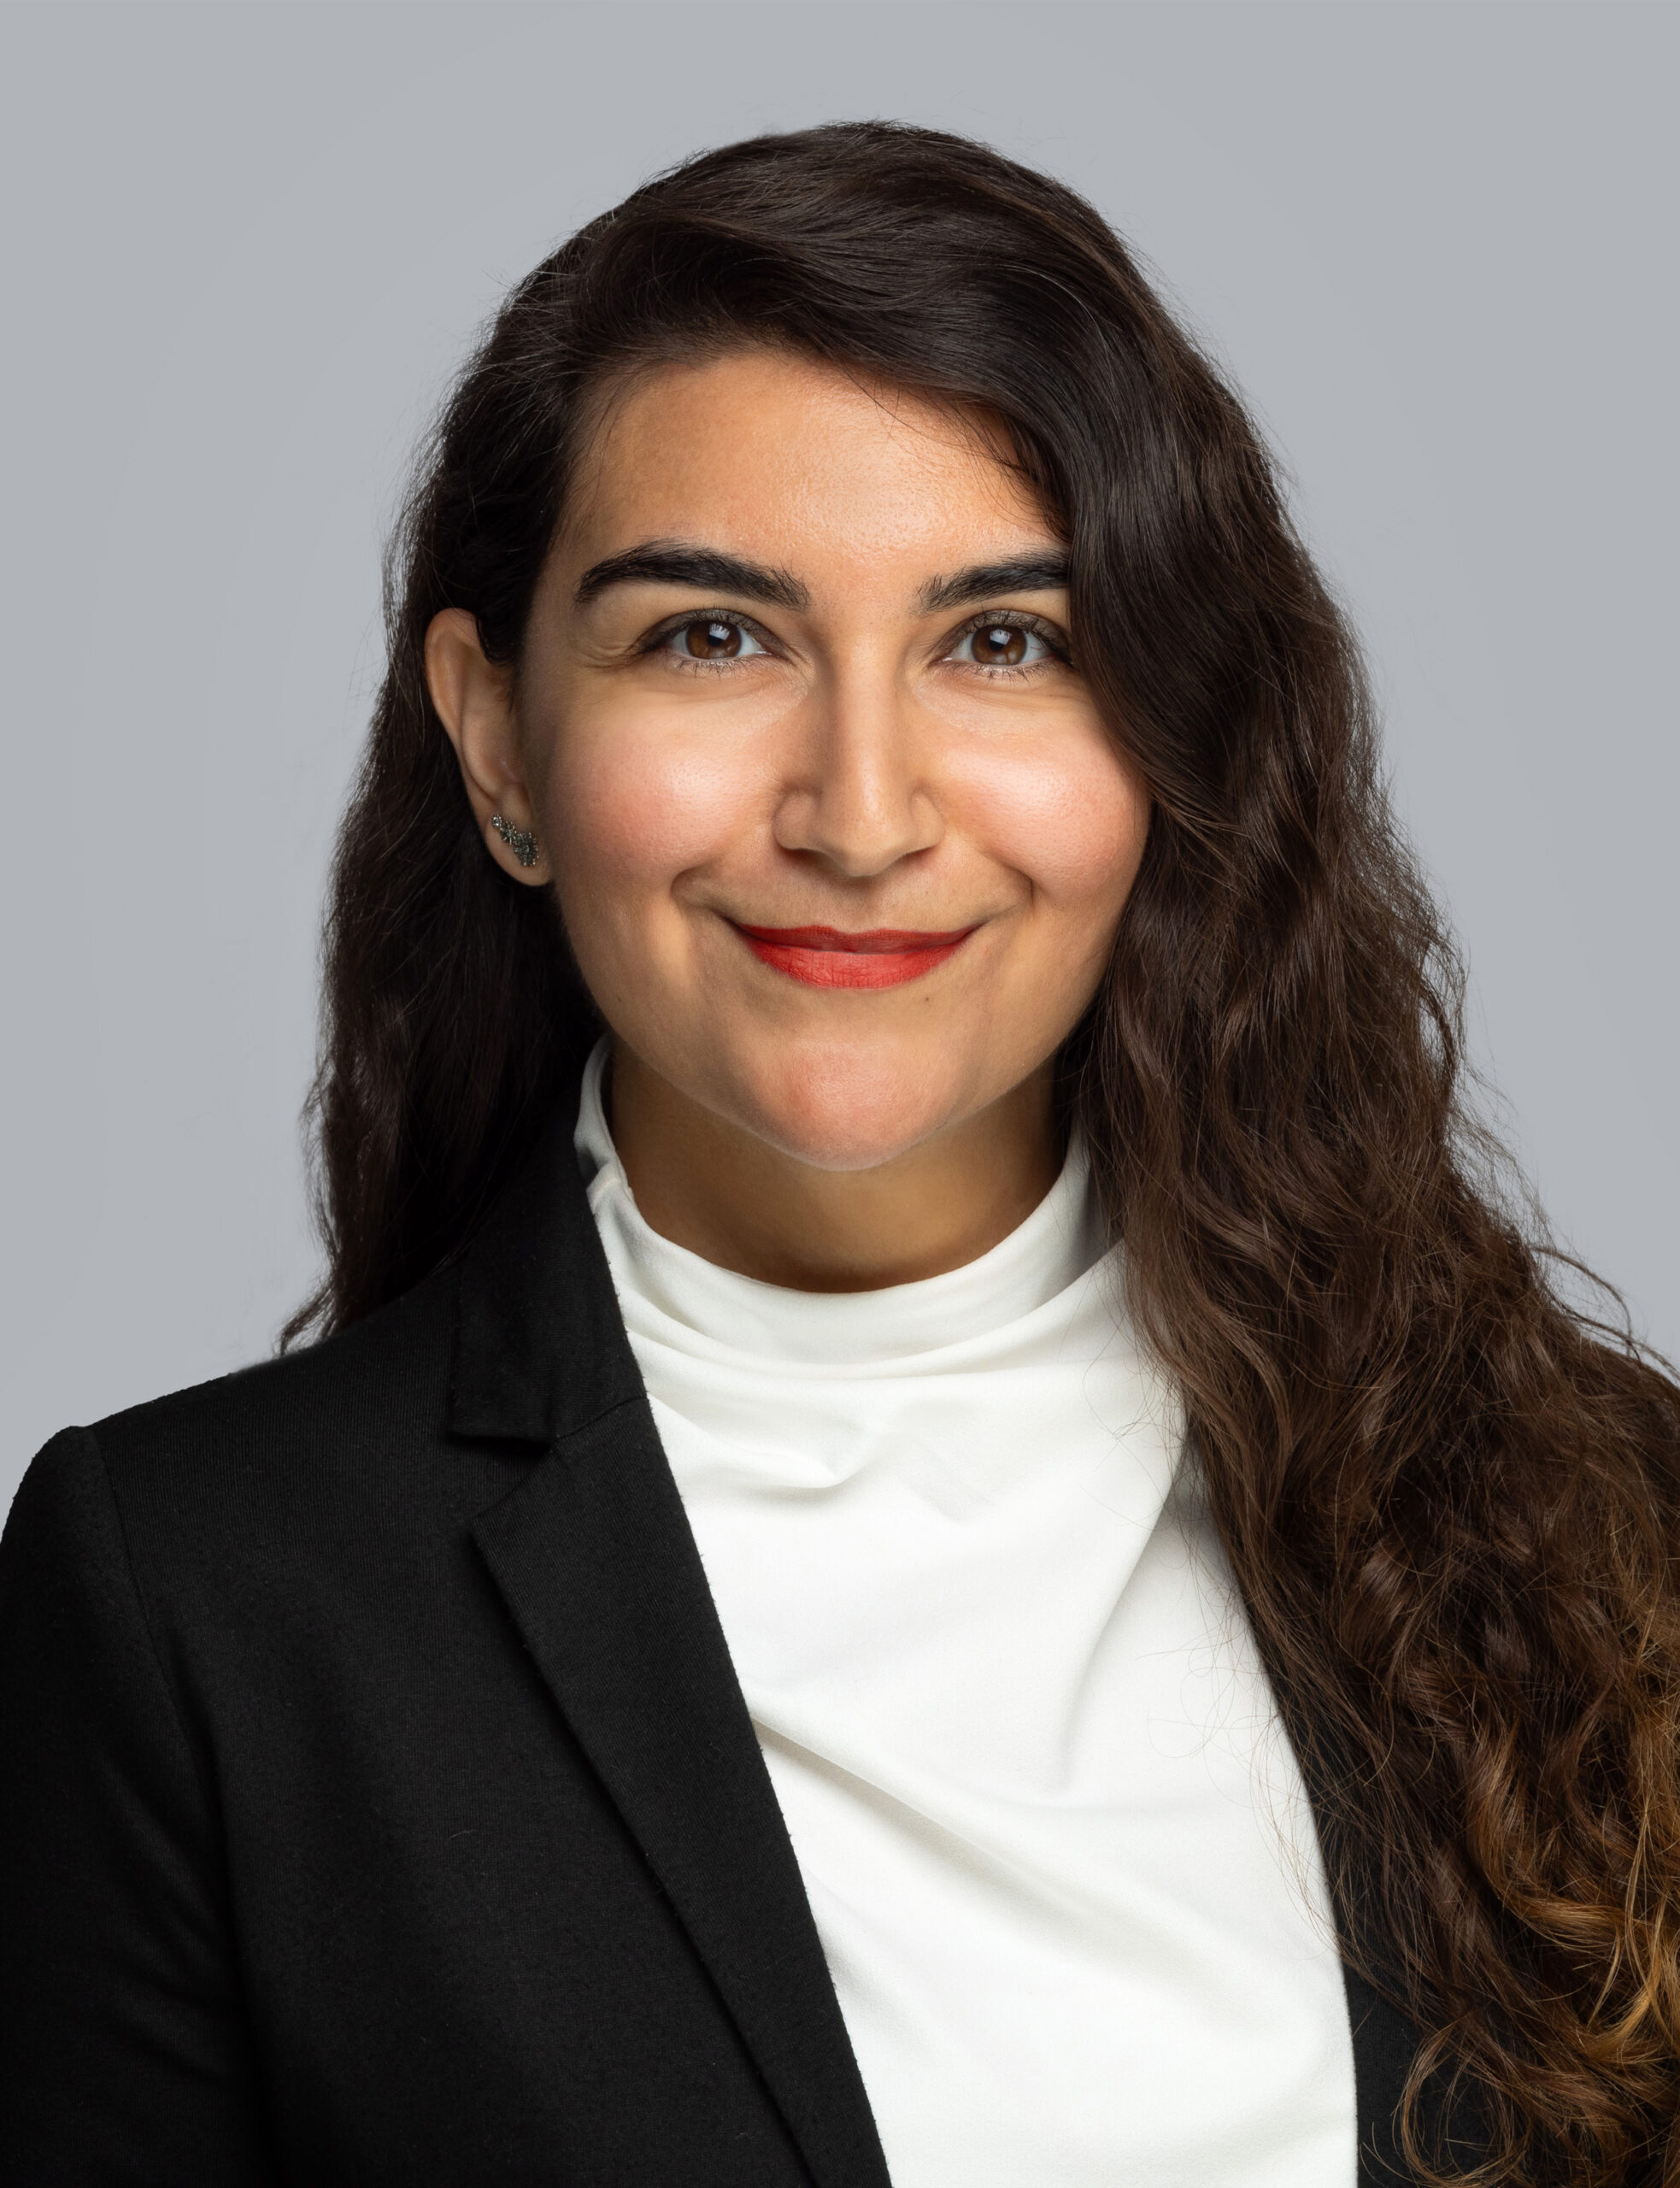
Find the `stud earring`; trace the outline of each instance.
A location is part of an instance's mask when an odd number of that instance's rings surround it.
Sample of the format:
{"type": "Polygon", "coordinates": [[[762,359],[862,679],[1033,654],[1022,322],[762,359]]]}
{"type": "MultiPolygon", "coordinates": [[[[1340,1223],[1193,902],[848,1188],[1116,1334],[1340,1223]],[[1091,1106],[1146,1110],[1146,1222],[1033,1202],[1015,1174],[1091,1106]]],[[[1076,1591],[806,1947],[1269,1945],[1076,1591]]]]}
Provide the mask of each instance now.
{"type": "Polygon", "coordinates": [[[497,813],[491,815],[490,825],[523,868],[531,868],[537,863],[540,856],[540,846],[535,835],[515,826],[497,813]]]}

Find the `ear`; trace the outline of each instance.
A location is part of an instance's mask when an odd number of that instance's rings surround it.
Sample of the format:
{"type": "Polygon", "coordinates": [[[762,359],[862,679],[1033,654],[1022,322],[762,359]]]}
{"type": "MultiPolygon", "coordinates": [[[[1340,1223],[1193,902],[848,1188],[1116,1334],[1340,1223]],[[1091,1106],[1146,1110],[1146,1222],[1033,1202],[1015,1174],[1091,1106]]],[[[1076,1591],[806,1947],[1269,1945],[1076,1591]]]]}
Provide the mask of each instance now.
{"type": "Polygon", "coordinates": [[[440,612],[428,626],[424,649],[426,673],[432,703],[454,746],[469,799],[490,856],[516,880],[530,885],[545,885],[553,877],[525,778],[513,705],[511,668],[486,658],[473,615],[452,608],[440,612]],[[535,863],[524,865],[491,824],[494,815],[538,844],[535,863]]]}

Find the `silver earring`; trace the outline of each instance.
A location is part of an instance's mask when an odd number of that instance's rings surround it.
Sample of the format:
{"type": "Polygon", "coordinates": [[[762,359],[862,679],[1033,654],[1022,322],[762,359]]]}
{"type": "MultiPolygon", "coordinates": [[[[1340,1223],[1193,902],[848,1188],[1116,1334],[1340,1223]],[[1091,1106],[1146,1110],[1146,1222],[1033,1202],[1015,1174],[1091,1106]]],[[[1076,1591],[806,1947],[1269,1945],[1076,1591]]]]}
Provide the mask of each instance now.
{"type": "Polygon", "coordinates": [[[531,868],[537,863],[540,856],[540,846],[535,835],[515,826],[497,813],[492,815],[490,825],[523,868],[531,868]]]}

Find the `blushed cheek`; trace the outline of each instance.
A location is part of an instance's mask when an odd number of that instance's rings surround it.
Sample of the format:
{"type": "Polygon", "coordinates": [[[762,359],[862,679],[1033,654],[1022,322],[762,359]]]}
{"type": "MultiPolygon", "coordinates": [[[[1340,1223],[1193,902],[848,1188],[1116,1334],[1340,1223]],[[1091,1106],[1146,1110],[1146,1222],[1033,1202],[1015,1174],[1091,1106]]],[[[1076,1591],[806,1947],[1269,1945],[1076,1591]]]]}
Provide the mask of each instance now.
{"type": "Polygon", "coordinates": [[[570,750],[563,743],[544,797],[561,865],[573,886],[595,893],[599,911],[613,909],[620,918],[636,903],[666,897],[678,877],[720,862],[751,825],[759,787],[754,769],[725,750],[639,740],[631,734],[606,738],[579,738],[570,750]]]}
{"type": "Polygon", "coordinates": [[[1103,741],[1067,754],[1000,756],[970,778],[969,801],[975,834],[990,856],[1028,879],[1047,909],[1072,916],[1117,921],[1141,861],[1151,809],[1143,780],[1103,741]]]}

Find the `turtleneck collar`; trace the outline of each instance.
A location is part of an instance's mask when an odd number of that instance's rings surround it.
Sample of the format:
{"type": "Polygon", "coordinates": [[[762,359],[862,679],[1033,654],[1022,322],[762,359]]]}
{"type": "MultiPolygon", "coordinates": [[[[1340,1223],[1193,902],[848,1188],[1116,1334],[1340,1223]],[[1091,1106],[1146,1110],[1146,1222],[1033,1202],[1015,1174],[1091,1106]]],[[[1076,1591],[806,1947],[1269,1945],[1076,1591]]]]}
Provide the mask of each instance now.
{"type": "Polygon", "coordinates": [[[724,1269],[655,1232],[637,1209],[610,1134],[602,1097],[610,1043],[603,1038],[589,1060],[584,1076],[575,1143],[592,1208],[616,1271],[630,1278],[638,1315],[667,1344],[713,1359],[738,1358],[875,1374],[891,1364],[991,1346],[1000,1332],[1054,1303],[1101,1260],[1105,1250],[1083,1148],[1075,1138],[1054,1186],[1025,1221],[988,1252],[956,1269],[919,1281],[861,1292],[811,1292],[780,1287],[724,1269]]]}

